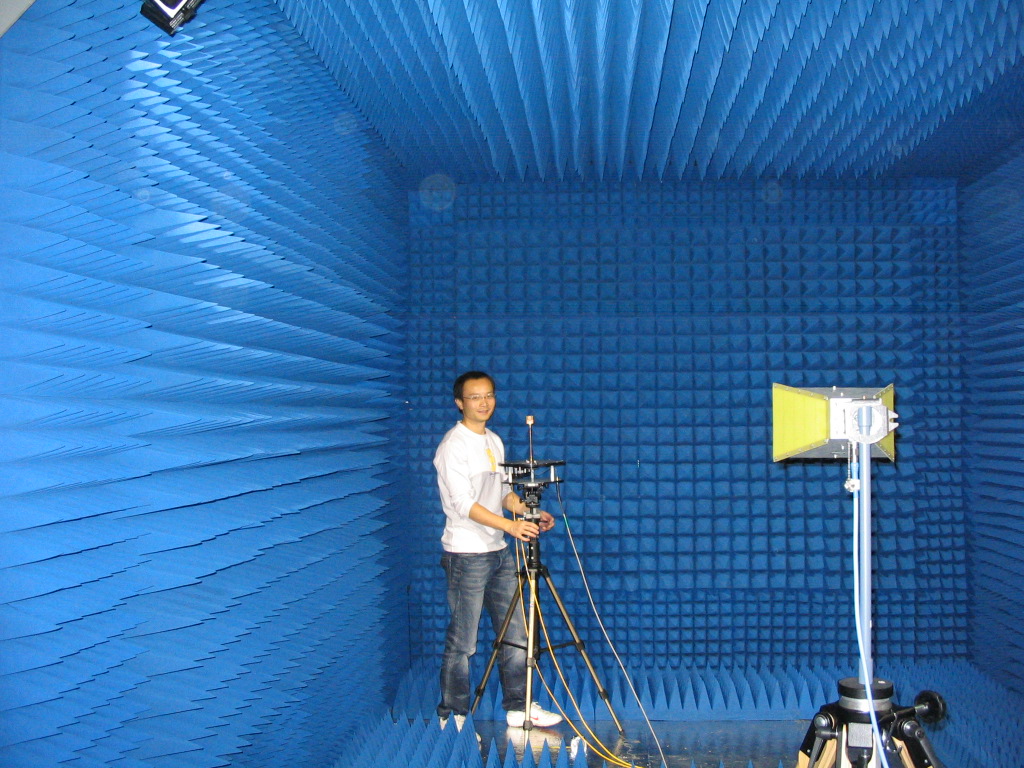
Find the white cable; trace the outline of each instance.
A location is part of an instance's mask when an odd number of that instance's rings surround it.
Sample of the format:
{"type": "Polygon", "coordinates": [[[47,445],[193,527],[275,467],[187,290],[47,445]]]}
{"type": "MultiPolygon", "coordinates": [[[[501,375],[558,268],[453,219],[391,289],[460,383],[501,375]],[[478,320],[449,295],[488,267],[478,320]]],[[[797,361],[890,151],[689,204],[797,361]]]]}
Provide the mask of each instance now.
{"type": "Polygon", "coordinates": [[[593,613],[607,645],[611,651],[621,671],[626,682],[638,705],[660,755],[662,768],[666,768],[667,762],[659,740],[651,721],[616,649],[603,623],[593,597],[574,539],[565,509],[565,505],[559,489],[556,488],[557,496],[569,542],[574,554],[583,583],[584,589],[593,613]]]}
{"type": "MultiPolygon", "coordinates": [[[[860,559],[859,554],[860,543],[859,528],[862,514],[860,484],[853,493],[853,562],[854,608],[855,625],[861,674],[864,681],[870,719],[874,735],[877,740],[881,764],[886,768],[890,768],[886,755],[872,695],[873,680],[868,673],[868,667],[863,637],[864,628],[861,621],[860,559]]],[[[857,476],[858,482],[865,469],[862,462],[856,462],[858,466],[857,476]]]]}

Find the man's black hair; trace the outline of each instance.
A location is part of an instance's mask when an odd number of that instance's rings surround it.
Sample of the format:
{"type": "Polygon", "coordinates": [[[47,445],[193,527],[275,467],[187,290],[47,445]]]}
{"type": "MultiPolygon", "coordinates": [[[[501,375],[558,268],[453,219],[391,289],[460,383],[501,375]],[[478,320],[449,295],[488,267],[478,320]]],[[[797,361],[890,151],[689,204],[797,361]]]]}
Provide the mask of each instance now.
{"type": "Polygon", "coordinates": [[[493,391],[495,387],[494,379],[487,373],[479,371],[469,371],[460,375],[455,381],[453,388],[453,394],[455,399],[462,400],[464,385],[467,381],[479,379],[487,379],[491,384],[493,391]]]}

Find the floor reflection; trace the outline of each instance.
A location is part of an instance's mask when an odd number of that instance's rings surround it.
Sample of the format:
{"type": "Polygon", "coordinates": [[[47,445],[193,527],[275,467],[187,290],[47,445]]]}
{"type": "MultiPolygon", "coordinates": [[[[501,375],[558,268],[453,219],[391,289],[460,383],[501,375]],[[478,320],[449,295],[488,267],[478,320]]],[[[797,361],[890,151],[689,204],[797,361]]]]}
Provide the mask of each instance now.
{"type": "Polygon", "coordinates": [[[534,728],[528,731],[506,727],[504,723],[486,721],[476,722],[485,764],[492,748],[497,750],[499,761],[503,762],[510,746],[520,764],[527,749],[531,751],[534,765],[539,764],[546,744],[553,766],[564,748],[569,750],[569,763],[576,767],[603,768],[609,754],[641,768],[659,768],[663,753],[667,768],[763,768],[790,768],[796,764],[796,754],[808,726],[805,720],[774,721],[654,722],[657,742],[643,721],[622,723],[627,736],[621,737],[610,722],[602,722],[592,726],[593,734],[584,732],[585,742],[565,723],[553,729],[534,728]]]}

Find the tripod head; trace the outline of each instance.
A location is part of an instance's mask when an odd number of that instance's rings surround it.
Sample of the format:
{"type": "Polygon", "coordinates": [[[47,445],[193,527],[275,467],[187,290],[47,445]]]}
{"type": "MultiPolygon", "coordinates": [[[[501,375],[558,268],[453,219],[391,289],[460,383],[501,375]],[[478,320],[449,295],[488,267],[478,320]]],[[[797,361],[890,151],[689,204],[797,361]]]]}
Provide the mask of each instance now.
{"type": "Polygon", "coordinates": [[[506,469],[506,482],[515,488],[528,508],[526,515],[527,519],[538,514],[536,509],[540,506],[542,491],[550,484],[563,482],[557,476],[555,467],[564,465],[564,461],[536,461],[532,460],[521,462],[507,462],[501,465],[506,469]]]}

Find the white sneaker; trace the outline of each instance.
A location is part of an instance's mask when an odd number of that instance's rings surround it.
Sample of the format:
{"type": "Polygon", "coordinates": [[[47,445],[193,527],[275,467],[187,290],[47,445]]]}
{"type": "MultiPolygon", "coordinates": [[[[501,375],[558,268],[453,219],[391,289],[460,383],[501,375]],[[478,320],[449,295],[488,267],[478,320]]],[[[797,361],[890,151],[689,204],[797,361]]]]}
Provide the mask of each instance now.
{"type": "MultiPolygon", "coordinates": [[[[560,723],[563,719],[561,715],[545,710],[536,703],[533,703],[531,707],[531,716],[530,718],[532,725],[543,728],[550,728],[560,723]]],[[[506,721],[508,726],[520,728],[525,724],[525,711],[513,711],[506,712],[506,721]]]]}
{"type": "Polygon", "coordinates": [[[466,720],[466,715],[455,714],[451,717],[439,718],[440,728],[444,730],[450,719],[454,719],[455,724],[458,731],[461,732],[466,720]]]}
{"type": "MultiPolygon", "coordinates": [[[[462,731],[466,721],[466,715],[455,714],[453,717],[458,733],[462,731]]],[[[444,718],[439,718],[440,727],[443,731],[447,725],[450,718],[446,717],[444,718]]],[[[482,738],[478,733],[474,733],[478,744],[482,743],[482,738]]]]}

